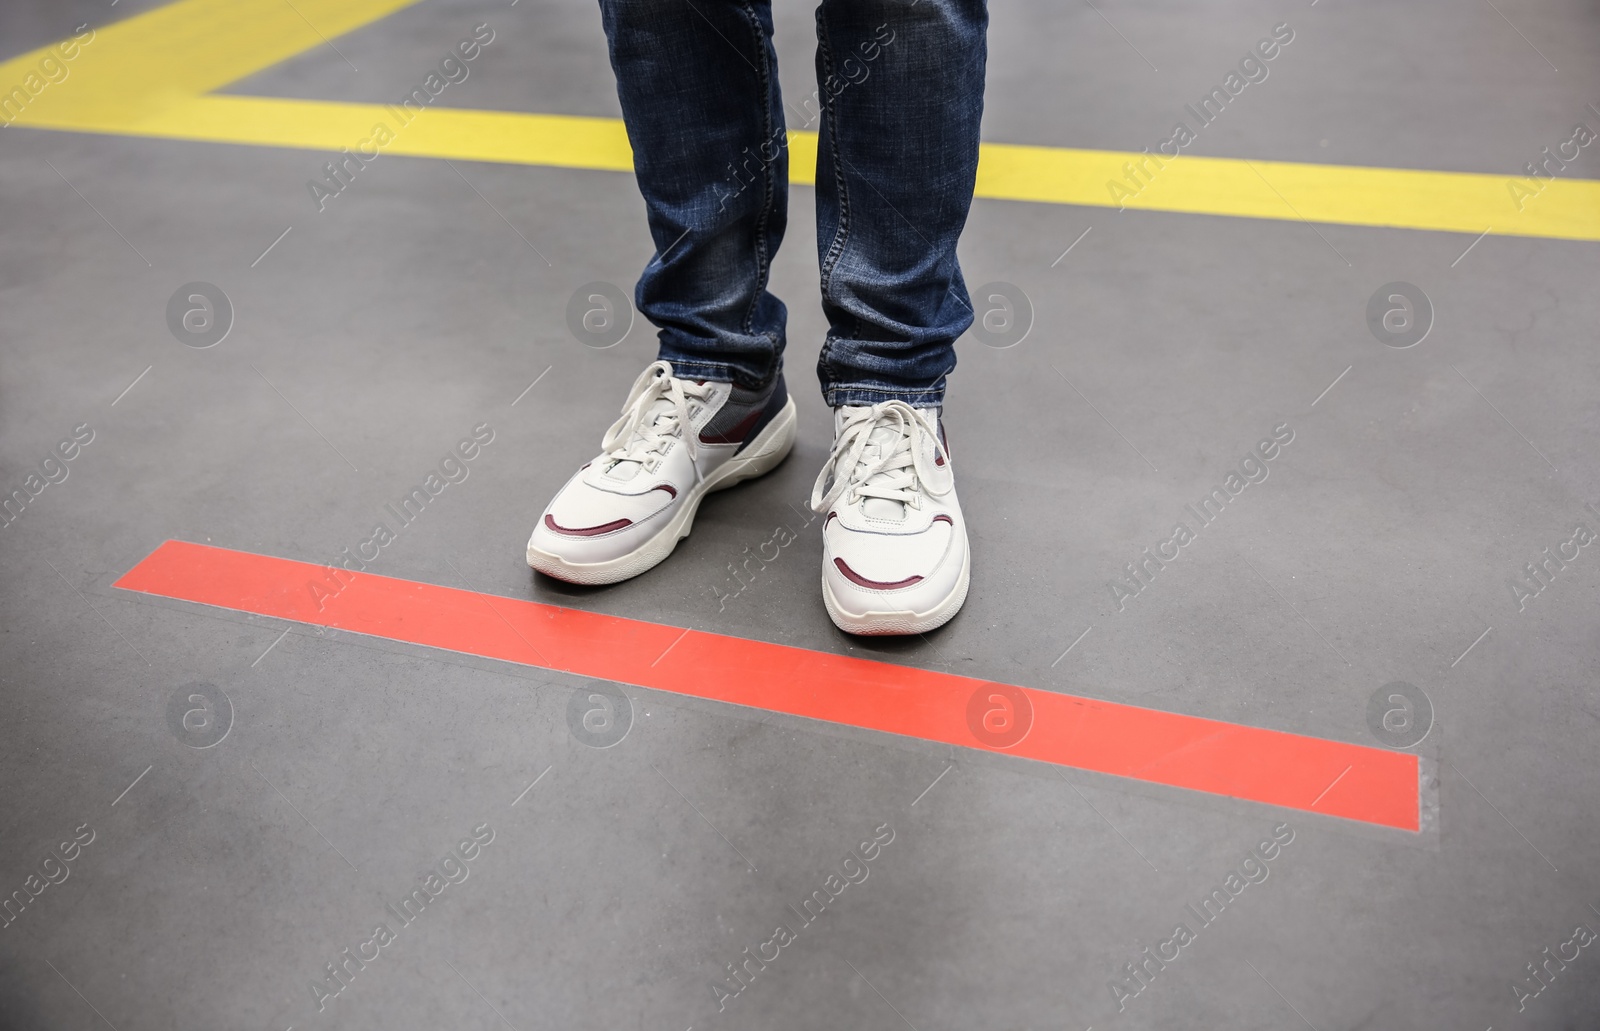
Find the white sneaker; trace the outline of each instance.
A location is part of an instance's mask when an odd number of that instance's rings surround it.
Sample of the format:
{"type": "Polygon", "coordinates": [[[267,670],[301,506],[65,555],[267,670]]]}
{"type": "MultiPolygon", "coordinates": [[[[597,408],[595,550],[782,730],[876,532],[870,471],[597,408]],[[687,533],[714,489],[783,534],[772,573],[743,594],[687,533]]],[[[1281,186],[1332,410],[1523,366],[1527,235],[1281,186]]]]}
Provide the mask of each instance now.
{"type": "Polygon", "coordinates": [[[895,399],[871,406],[843,406],[835,409],[836,444],[814,487],[811,503],[815,512],[824,513],[822,591],[828,613],[840,629],[857,635],[918,634],[945,624],[959,610],[968,592],[970,569],[968,542],[937,409],[917,409],[895,399]]]}
{"type": "Polygon", "coordinates": [[[655,361],[637,378],[620,417],[604,435],[601,455],[581,468],[554,497],[534,529],[527,547],[527,562],[534,569],[561,580],[584,585],[610,584],[640,574],[664,560],[689,531],[703,495],[766,473],[786,458],[794,442],[796,411],[780,372],[770,390],[761,394],[726,383],[679,379],[666,361],[655,361]]]}

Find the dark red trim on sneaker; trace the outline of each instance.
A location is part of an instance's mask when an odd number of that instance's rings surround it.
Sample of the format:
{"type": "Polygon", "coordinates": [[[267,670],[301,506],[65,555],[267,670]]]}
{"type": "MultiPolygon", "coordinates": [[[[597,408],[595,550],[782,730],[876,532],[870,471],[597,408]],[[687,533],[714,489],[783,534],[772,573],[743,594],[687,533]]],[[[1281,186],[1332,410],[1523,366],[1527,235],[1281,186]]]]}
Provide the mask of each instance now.
{"type": "Polygon", "coordinates": [[[942,521],[953,526],[953,520],[950,516],[943,514],[935,516],[931,522],[936,523],[942,521]]]}
{"type": "Polygon", "coordinates": [[[846,578],[857,585],[876,590],[891,590],[907,587],[917,583],[924,579],[921,575],[915,575],[896,582],[882,582],[869,579],[864,577],[852,569],[840,558],[836,557],[833,561],[835,565],[846,578]]]}
{"type": "Polygon", "coordinates": [[[651,489],[654,490],[662,490],[668,492],[671,497],[675,498],[678,493],[675,487],[668,484],[661,484],[651,489]]]}
{"type": "Polygon", "coordinates": [[[567,528],[559,525],[548,512],[544,517],[544,522],[547,527],[554,532],[569,536],[589,537],[602,535],[623,528],[632,524],[632,519],[621,519],[592,527],[582,528],[567,528]]]}
{"type": "Polygon", "coordinates": [[[769,423],[781,413],[787,404],[788,396],[784,377],[780,371],[759,417],[752,422],[748,419],[742,420],[740,425],[727,432],[725,440],[712,441],[702,437],[703,442],[732,442],[735,434],[742,432],[743,436],[738,439],[739,446],[735,453],[738,454],[764,431],[769,423]]]}

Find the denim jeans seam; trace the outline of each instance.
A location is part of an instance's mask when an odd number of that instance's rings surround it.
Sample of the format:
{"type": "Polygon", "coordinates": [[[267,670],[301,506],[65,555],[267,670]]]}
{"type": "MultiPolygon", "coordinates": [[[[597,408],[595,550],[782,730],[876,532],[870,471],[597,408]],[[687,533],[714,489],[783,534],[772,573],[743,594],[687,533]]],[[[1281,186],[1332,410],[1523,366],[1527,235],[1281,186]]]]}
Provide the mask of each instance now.
{"type": "MultiPolygon", "coordinates": [[[[822,288],[825,295],[835,268],[848,241],[850,230],[850,207],[840,148],[839,121],[834,97],[824,83],[822,90],[824,97],[824,117],[828,118],[829,140],[829,158],[838,197],[838,213],[839,223],[821,271],[822,288]]],[[[833,52],[826,25],[819,8],[819,44],[824,56],[825,64],[831,69],[834,63],[833,52]]]]}
{"type": "MultiPolygon", "coordinates": [[[[755,229],[757,269],[756,286],[742,322],[742,330],[748,334],[753,332],[755,314],[770,274],[770,258],[767,245],[768,218],[774,196],[773,163],[763,161],[763,197],[755,229]]],[[[756,70],[763,104],[762,125],[762,141],[770,141],[772,137],[772,104],[771,91],[774,85],[771,76],[769,46],[753,4],[746,0],[741,5],[749,23],[760,63],[756,70]]],[[[757,158],[762,156],[758,145],[757,158]]]]}
{"type": "MultiPolygon", "coordinates": [[[[827,119],[829,144],[827,157],[835,182],[835,188],[838,201],[838,223],[827,255],[821,265],[821,290],[826,298],[833,272],[848,242],[850,227],[850,208],[840,149],[839,122],[834,97],[824,83],[820,84],[823,97],[823,117],[827,119]]],[[[822,9],[818,8],[818,37],[825,64],[831,71],[834,62],[833,51],[822,9]]],[[[835,374],[830,357],[836,338],[831,330],[825,337],[819,360],[831,376],[835,374]]]]}

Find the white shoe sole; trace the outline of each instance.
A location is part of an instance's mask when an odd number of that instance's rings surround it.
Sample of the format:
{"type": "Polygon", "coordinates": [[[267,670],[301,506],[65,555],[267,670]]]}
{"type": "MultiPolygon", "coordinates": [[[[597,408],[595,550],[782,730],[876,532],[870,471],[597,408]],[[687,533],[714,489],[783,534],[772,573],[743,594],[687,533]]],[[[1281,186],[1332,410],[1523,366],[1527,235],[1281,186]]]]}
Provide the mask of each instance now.
{"type": "Polygon", "coordinates": [[[864,636],[908,635],[928,632],[943,625],[955,616],[965,601],[970,586],[970,545],[964,549],[962,566],[958,580],[948,595],[926,612],[903,610],[871,611],[858,615],[844,611],[835,598],[825,574],[822,580],[822,594],[828,614],[836,626],[847,633],[864,636]]]}
{"type": "Polygon", "coordinates": [[[796,436],[796,407],[791,396],[777,415],[745,450],[713,471],[703,480],[688,490],[687,495],[664,527],[632,551],[616,558],[596,563],[573,563],[535,547],[531,539],[527,548],[527,561],[532,568],[554,578],[579,585],[602,585],[616,583],[643,573],[666,559],[679,541],[689,535],[699,504],[705,495],[763,475],[781,463],[791,450],[796,436]]]}

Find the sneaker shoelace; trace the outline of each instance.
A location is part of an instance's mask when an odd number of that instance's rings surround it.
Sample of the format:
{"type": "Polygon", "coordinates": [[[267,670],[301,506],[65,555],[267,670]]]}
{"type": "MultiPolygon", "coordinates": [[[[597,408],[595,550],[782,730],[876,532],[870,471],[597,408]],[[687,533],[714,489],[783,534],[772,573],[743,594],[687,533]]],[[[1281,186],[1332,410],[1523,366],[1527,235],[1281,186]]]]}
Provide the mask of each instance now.
{"type": "Polygon", "coordinates": [[[892,518],[891,511],[903,515],[906,506],[920,508],[923,493],[944,493],[929,488],[935,481],[922,440],[924,434],[937,439],[936,432],[918,411],[902,401],[890,400],[848,414],[837,435],[832,452],[815,482],[811,500],[812,509],[820,513],[828,510],[843,496],[846,507],[868,498],[893,503],[895,508],[879,505],[872,514],[892,518]]]}
{"type": "Polygon", "coordinates": [[[697,455],[698,442],[696,433],[683,431],[692,426],[691,401],[705,402],[711,387],[673,377],[671,365],[660,360],[646,368],[636,380],[621,411],[621,416],[607,431],[602,442],[603,459],[608,462],[607,473],[617,479],[631,479],[642,468],[653,473],[670,443],[676,440],[684,442],[691,460],[697,455]]]}

